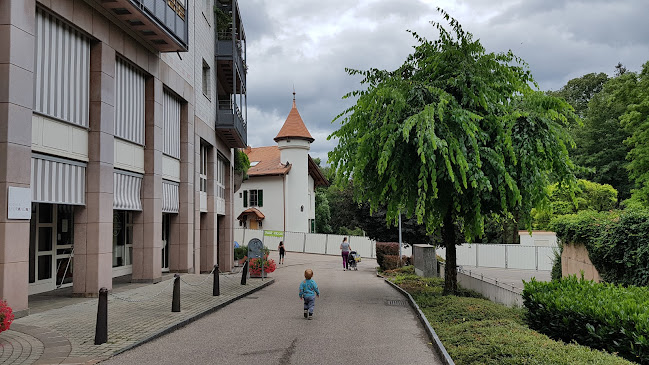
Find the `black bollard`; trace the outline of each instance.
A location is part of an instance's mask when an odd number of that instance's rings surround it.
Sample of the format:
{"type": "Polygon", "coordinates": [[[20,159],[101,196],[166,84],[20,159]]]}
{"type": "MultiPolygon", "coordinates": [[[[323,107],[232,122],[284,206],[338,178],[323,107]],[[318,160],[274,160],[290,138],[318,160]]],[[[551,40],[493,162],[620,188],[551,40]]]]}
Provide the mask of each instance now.
{"type": "Polygon", "coordinates": [[[214,265],[214,269],[213,292],[213,296],[218,296],[220,295],[220,291],[219,274],[218,264],[214,265]]]}
{"type": "Polygon", "coordinates": [[[172,312],[180,312],[180,275],[175,273],[174,278],[173,292],[172,305],[172,312]]]}
{"type": "Polygon", "coordinates": [[[98,301],[98,305],[95,336],[94,345],[100,345],[107,342],[108,333],[107,322],[107,301],[108,289],[103,287],[99,291],[98,301]]]}
{"type": "Polygon", "coordinates": [[[241,285],[246,285],[247,276],[248,272],[248,261],[246,260],[243,267],[242,272],[241,285]]]}

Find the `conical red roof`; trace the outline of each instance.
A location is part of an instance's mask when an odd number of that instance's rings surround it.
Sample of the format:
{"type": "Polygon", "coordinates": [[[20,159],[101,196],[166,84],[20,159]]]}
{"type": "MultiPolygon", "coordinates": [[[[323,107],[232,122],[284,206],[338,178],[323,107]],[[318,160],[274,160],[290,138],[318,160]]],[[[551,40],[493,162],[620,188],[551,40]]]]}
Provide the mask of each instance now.
{"type": "Polygon", "coordinates": [[[278,134],[274,139],[277,143],[279,140],[292,138],[297,139],[303,139],[313,143],[314,139],[309,132],[304,123],[296,107],[295,99],[293,99],[293,105],[285,122],[278,134]]]}

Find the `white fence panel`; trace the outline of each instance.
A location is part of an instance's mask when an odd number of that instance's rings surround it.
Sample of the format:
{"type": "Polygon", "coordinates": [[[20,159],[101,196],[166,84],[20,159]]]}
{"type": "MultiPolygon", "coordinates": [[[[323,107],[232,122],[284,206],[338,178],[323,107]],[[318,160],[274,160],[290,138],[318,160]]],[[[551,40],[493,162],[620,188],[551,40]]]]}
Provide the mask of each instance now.
{"type": "Polygon", "coordinates": [[[307,238],[304,252],[309,253],[325,254],[325,247],[327,243],[327,234],[307,234],[307,238]]]}
{"type": "Polygon", "coordinates": [[[240,246],[244,244],[243,239],[244,241],[244,233],[245,229],[241,228],[235,228],[234,231],[234,241],[238,243],[240,246]]]}
{"type": "MultiPolygon", "coordinates": [[[[456,247],[456,253],[457,265],[465,266],[469,266],[471,265],[475,266],[476,262],[476,244],[463,244],[456,247]]],[[[446,253],[444,249],[444,254],[443,258],[447,259],[446,258],[446,253]]]]}
{"type": "Polygon", "coordinates": [[[268,247],[271,250],[277,250],[279,245],[279,242],[283,240],[283,237],[279,236],[267,235],[265,232],[263,241],[264,245],[264,246],[268,247]]]}
{"type": "Polygon", "coordinates": [[[505,268],[506,266],[505,254],[506,250],[505,245],[500,245],[491,244],[487,245],[474,245],[477,252],[478,258],[478,266],[484,267],[505,268]]]}
{"type": "MultiPolygon", "coordinates": [[[[341,254],[340,245],[341,244],[344,237],[348,237],[349,236],[339,235],[335,235],[331,234],[329,235],[328,236],[328,240],[326,249],[326,253],[329,255],[339,255],[341,254]]],[[[353,246],[351,247],[355,249],[353,246]]]]}
{"type": "Polygon", "coordinates": [[[554,255],[554,251],[559,249],[556,247],[545,247],[537,246],[538,258],[538,270],[552,270],[554,255]]]}
{"type": "Polygon", "coordinates": [[[248,246],[248,243],[254,238],[258,238],[256,239],[262,240],[263,236],[263,231],[261,230],[252,230],[246,229],[242,239],[243,243],[243,245],[248,246]]]}
{"type": "Polygon", "coordinates": [[[355,251],[362,257],[373,257],[372,244],[372,240],[369,239],[369,237],[355,236],[351,236],[347,239],[349,239],[351,249],[355,251]]]}
{"type": "Polygon", "coordinates": [[[287,251],[299,252],[303,252],[304,248],[305,233],[301,232],[290,232],[286,231],[285,234],[285,240],[284,244],[287,251]]]}
{"type": "Polygon", "coordinates": [[[536,270],[536,254],[535,250],[536,246],[508,245],[507,252],[507,256],[508,268],[517,269],[536,270]]]}

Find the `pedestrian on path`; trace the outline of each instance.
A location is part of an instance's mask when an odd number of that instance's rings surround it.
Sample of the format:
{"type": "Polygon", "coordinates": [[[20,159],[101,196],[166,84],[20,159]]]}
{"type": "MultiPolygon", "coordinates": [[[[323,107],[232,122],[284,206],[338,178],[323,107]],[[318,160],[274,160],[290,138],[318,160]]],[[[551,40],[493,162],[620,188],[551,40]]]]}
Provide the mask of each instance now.
{"type": "Polygon", "coordinates": [[[279,256],[279,264],[284,264],[285,248],[283,242],[284,241],[280,241],[278,246],[279,256]]]}
{"type": "Polygon", "coordinates": [[[314,277],[313,276],[313,271],[310,269],[306,269],[304,273],[305,280],[300,284],[299,296],[304,302],[304,318],[312,319],[313,315],[315,301],[315,297],[319,297],[320,293],[316,282],[310,278],[314,277]]]}
{"type": "Polygon", "coordinates": [[[342,242],[340,246],[343,262],[343,268],[345,272],[348,268],[348,265],[349,253],[351,250],[350,244],[347,241],[347,237],[344,237],[342,242]]]}

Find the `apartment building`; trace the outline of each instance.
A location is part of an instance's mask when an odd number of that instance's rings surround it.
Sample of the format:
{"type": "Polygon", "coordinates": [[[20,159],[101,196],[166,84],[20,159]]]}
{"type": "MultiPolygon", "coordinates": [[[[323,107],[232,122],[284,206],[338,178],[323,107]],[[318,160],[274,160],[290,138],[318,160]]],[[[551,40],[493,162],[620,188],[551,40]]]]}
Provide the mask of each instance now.
{"type": "Polygon", "coordinates": [[[230,271],[233,259],[233,149],[247,146],[245,37],[237,0],[1,0],[0,5],[0,191],[0,294],[19,315],[28,314],[29,295],[71,286],[75,295],[94,296],[102,286],[111,289],[113,278],[129,275],[133,282],[159,282],[163,272],[210,272],[217,262],[223,271],[230,271]]]}

